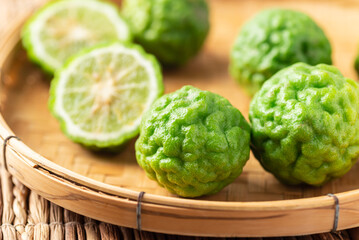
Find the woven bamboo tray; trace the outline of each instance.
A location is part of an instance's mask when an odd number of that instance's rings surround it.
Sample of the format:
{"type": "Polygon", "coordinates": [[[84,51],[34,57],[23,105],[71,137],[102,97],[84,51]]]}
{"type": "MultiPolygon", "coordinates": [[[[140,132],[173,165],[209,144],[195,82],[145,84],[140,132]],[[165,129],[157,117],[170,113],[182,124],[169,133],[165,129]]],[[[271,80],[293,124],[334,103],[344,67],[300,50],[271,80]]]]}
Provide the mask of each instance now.
{"type": "MultiPolygon", "coordinates": [[[[143,170],[139,168],[135,160],[133,140],[122,153],[115,155],[101,155],[92,153],[71,142],[60,132],[58,123],[50,114],[47,108],[47,101],[50,76],[44,75],[38,67],[29,62],[24,51],[19,44],[19,35],[23,22],[28,16],[24,14],[23,18],[12,22],[10,29],[0,40],[1,93],[0,98],[1,113],[0,120],[0,136],[3,140],[12,135],[20,137],[21,141],[14,139],[9,140],[6,151],[7,167],[10,173],[33,191],[45,198],[65,208],[95,219],[135,229],[140,221],[143,230],[175,234],[205,236],[241,236],[245,237],[298,235],[332,231],[336,212],[334,197],[327,196],[328,192],[335,194],[339,200],[338,230],[359,226],[359,165],[354,166],[352,170],[342,178],[331,182],[320,188],[302,187],[288,187],[281,184],[262,169],[253,157],[248,162],[242,175],[233,183],[216,195],[195,199],[184,199],[171,195],[145,176],[143,170]],[[136,214],[139,205],[137,201],[140,191],[146,192],[142,200],[140,215],[136,214]]],[[[202,52],[186,66],[178,70],[166,71],[164,75],[166,92],[171,92],[187,84],[218,93],[226,97],[246,116],[250,100],[227,74],[229,49],[242,23],[259,10],[271,6],[280,6],[298,9],[311,15],[325,30],[333,45],[335,65],[348,77],[355,78],[352,63],[355,55],[359,33],[352,23],[359,22],[359,2],[353,1],[262,1],[210,0],[212,29],[207,42],[202,52]]]]}
{"type": "MultiPolygon", "coordinates": [[[[247,240],[236,238],[205,238],[181,236],[163,234],[144,231],[140,231],[97,221],[77,214],[62,208],[46,200],[27,188],[3,169],[1,170],[0,203],[2,207],[0,211],[0,239],[9,240],[84,240],[165,240],[247,240]]],[[[359,232],[359,228],[333,233],[325,233],[308,236],[304,236],[284,238],[272,238],[269,240],[358,240],[359,232]]],[[[262,240],[262,238],[258,238],[254,240],[262,240]]]]}

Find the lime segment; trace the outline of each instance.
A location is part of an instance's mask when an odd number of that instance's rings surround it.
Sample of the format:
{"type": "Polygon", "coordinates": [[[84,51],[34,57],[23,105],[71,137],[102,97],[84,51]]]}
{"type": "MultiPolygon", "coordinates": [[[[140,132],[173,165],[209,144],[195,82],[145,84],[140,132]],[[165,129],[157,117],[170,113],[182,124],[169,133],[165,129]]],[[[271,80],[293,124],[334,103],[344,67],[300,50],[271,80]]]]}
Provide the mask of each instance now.
{"type": "Polygon", "coordinates": [[[127,26],[120,16],[118,10],[115,5],[97,0],[89,0],[85,1],[79,0],[61,0],[48,3],[30,19],[23,29],[23,42],[24,46],[28,51],[30,58],[37,62],[46,70],[52,72],[61,67],[65,60],[83,48],[88,47],[104,42],[117,40],[122,41],[126,41],[130,40],[130,34],[127,26]]]}
{"type": "Polygon", "coordinates": [[[50,99],[50,107],[54,115],[60,120],[62,129],[71,139],[90,147],[101,148],[117,147],[137,135],[142,115],[163,92],[163,87],[159,64],[153,57],[145,53],[140,46],[117,43],[113,43],[92,48],[72,57],[55,75],[55,79],[51,82],[50,99]]]}

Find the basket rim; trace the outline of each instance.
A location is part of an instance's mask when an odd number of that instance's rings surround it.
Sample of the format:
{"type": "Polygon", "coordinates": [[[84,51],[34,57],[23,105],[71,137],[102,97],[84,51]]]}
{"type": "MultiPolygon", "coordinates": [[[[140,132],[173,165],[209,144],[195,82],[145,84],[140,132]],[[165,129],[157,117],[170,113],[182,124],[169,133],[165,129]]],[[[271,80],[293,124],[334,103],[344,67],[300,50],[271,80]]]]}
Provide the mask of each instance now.
{"type": "MultiPolygon", "coordinates": [[[[146,193],[143,199],[144,202],[153,204],[170,206],[175,207],[184,207],[200,209],[219,210],[239,210],[248,211],[253,210],[306,209],[316,207],[333,206],[333,198],[328,196],[319,196],[315,197],[285,200],[265,201],[250,201],[246,202],[236,201],[214,201],[163,196],[149,193],[146,193]]],[[[49,175],[60,177],[69,182],[75,184],[79,187],[85,187],[94,191],[119,197],[133,200],[137,200],[138,196],[140,192],[122,187],[112,185],[95,180],[74,172],[59,165],[39,154],[24,143],[20,141],[9,141],[7,149],[17,153],[23,162],[35,166],[40,167],[47,171],[49,175]]],[[[26,15],[14,23],[12,30],[5,34],[0,43],[0,48],[2,51],[0,54],[0,70],[8,58],[11,52],[19,43],[20,39],[20,29],[28,15],[26,15]]],[[[334,194],[342,201],[349,202],[359,198],[359,189],[348,191],[334,194]]],[[[0,137],[4,140],[5,138],[14,134],[0,112],[0,137]]]]}
{"type": "MultiPolygon", "coordinates": [[[[196,209],[219,210],[251,211],[256,210],[266,211],[281,210],[293,210],[308,209],[333,206],[333,197],[326,195],[314,197],[284,200],[264,201],[230,201],[208,200],[182,198],[178,197],[163,196],[146,192],[142,201],[146,203],[165,206],[196,209]]],[[[21,141],[16,140],[12,140],[7,143],[7,151],[13,151],[24,164],[30,165],[35,169],[40,169],[45,170],[48,177],[52,177],[59,178],[67,183],[80,188],[85,188],[97,194],[104,194],[130,200],[137,201],[140,192],[122,187],[109,184],[98,181],[74,172],[55,163],[39,154],[21,141]]],[[[340,199],[340,203],[348,203],[359,199],[359,189],[352,190],[338,193],[334,195],[340,199]]],[[[0,136],[3,142],[6,137],[14,135],[11,130],[7,130],[8,126],[3,119],[2,114],[0,114],[0,136]]],[[[16,169],[16,165],[11,167],[16,169]]]]}

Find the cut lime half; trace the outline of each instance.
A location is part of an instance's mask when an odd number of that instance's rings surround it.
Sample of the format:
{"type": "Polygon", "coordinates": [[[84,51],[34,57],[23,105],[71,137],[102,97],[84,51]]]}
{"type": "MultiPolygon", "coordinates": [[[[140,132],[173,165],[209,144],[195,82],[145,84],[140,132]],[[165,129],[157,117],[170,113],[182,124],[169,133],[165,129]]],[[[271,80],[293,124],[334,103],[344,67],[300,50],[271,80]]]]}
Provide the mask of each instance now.
{"type": "Polygon", "coordinates": [[[109,3],[97,0],[59,0],[52,1],[39,10],[35,15],[31,17],[24,27],[22,34],[23,44],[30,58],[41,65],[47,72],[52,72],[61,67],[65,60],[83,48],[109,41],[129,41],[131,37],[127,24],[122,19],[116,6],[109,3]]]}
{"type": "Polygon", "coordinates": [[[163,91],[162,77],[159,64],[155,58],[148,54],[139,46],[132,44],[112,43],[91,48],[71,57],[60,70],[55,73],[55,77],[51,83],[49,106],[52,112],[61,123],[61,128],[68,137],[74,141],[95,149],[110,148],[115,148],[123,144],[138,134],[141,117],[158,97],[162,95],[163,91]]]}

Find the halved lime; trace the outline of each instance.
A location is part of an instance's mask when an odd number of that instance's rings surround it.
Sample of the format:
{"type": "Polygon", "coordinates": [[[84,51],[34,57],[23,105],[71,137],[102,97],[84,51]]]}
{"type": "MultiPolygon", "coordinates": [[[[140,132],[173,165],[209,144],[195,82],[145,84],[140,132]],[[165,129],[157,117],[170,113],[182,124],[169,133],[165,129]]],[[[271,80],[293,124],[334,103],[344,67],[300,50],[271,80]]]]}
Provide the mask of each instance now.
{"type": "Polygon", "coordinates": [[[61,129],[71,139],[86,146],[99,149],[106,148],[114,148],[121,145],[137,135],[142,115],[163,92],[162,77],[159,64],[153,56],[148,54],[139,46],[133,44],[111,43],[98,46],[85,50],[69,59],[62,68],[55,73],[55,77],[51,83],[49,105],[51,111],[61,123],[61,129]]]}
{"type": "Polygon", "coordinates": [[[30,18],[23,29],[22,36],[24,46],[28,52],[29,57],[34,61],[41,65],[46,71],[52,72],[61,67],[65,60],[85,47],[89,47],[107,41],[129,41],[131,38],[127,24],[122,19],[116,6],[109,3],[97,0],[59,0],[52,1],[39,10],[34,16],[30,18]]]}

